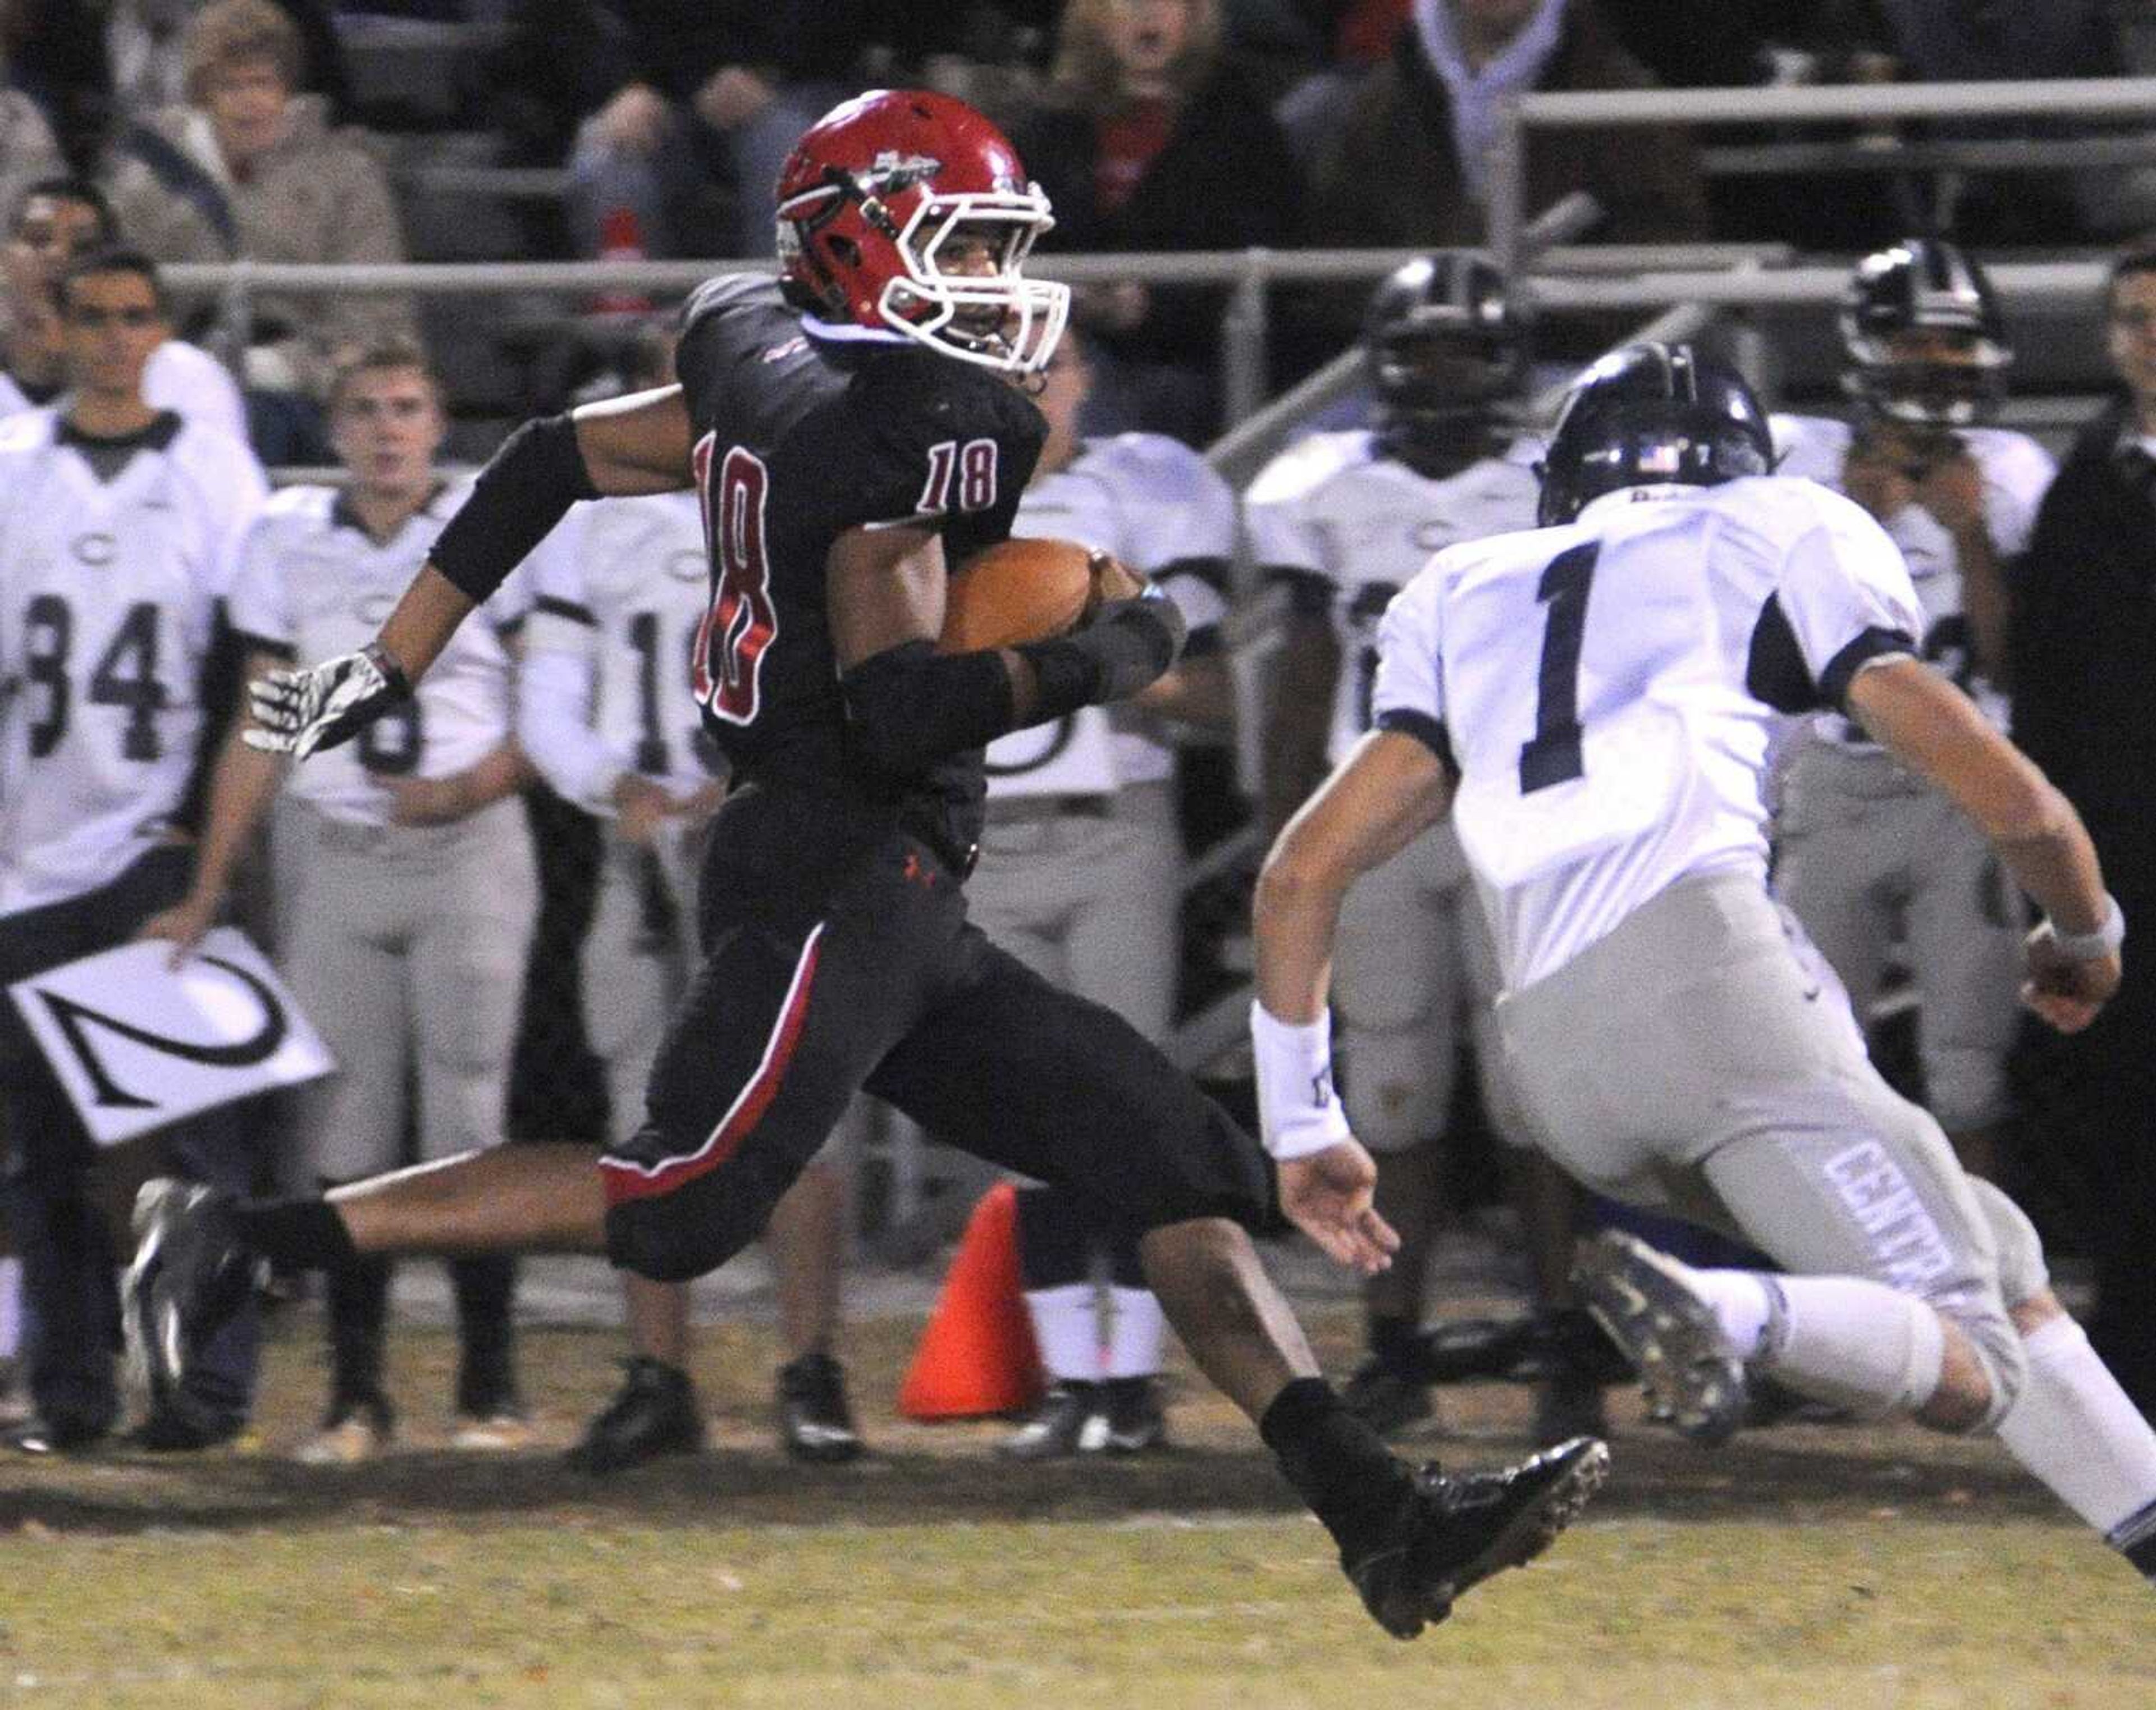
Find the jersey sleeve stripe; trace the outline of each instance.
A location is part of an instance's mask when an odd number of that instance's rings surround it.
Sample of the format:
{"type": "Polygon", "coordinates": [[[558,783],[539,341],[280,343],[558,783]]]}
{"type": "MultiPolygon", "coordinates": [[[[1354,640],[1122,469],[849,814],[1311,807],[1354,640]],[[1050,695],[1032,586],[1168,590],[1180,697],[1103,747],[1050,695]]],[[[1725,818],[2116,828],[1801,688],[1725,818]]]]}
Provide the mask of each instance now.
{"type": "Polygon", "coordinates": [[[1896,655],[1916,656],[1917,648],[1912,637],[1902,630],[1872,626],[1863,630],[1836,653],[1820,675],[1820,691],[1830,704],[1846,713],[1846,694],[1855,677],[1864,666],[1881,659],[1896,655]]]}
{"type": "Polygon", "coordinates": [[[551,594],[541,594],[534,600],[534,610],[591,627],[597,628],[596,620],[591,610],[583,604],[551,594]]]}
{"type": "Polygon", "coordinates": [[[1411,737],[1430,749],[1443,764],[1449,777],[1457,781],[1460,773],[1443,721],[1414,708],[1394,706],[1378,712],[1373,727],[1411,737]]]}

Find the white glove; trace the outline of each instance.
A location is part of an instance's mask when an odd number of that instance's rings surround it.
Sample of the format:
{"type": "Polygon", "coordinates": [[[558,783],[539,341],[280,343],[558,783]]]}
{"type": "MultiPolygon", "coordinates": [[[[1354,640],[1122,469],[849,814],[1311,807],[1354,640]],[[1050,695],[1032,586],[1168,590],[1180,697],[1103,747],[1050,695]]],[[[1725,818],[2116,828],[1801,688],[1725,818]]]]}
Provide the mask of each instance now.
{"type": "Polygon", "coordinates": [[[249,704],[254,726],[244,732],[244,742],[255,748],[303,760],[312,753],[347,741],[390,707],[410,697],[412,690],[403,670],[377,644],[371,643],[359,651],[340,655],[305,670],[273,671],[249,685],[249,704]]]}

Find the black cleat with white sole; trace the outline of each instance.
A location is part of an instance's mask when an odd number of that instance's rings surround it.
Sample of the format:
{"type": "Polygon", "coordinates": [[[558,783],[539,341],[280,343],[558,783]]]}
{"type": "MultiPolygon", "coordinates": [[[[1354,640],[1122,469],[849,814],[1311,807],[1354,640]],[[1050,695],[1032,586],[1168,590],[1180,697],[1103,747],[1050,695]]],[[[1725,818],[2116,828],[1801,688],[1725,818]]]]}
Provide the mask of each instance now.
{"type": "Polygon", "coordinates": [[[1608,1474],[1610,1456],[1605,1443],[1579,1437],[1511,1467],[1487,1472],[1447,1476],[1433,1465],[1419,1471],[1385,1540],[1357,1562],[1342,1564],[1373,1618],[1396,1639],[1414,1639],[1427,1624],[1445,1620],[1460,1595],[1500,1571],[1524,1564],[1543,1553],[1578,1516],[1608,1474]]]}
{"type": "Polygon", "coordinates": [[[154,1179],[140,1189],[132,1215],[136,1250],[123,1283],[124,1321],[131,1365],[147,1389],[151,1414],[186,1414],[189,1406],[182,1387],[197,1354],[251,1295],[260,1261],[241,1240],[230,1214],[231,1196],[223,1190],[170,1179],[154,1179]]]}
{"type": "Polygon", "coordinates": [[[1748,1397],[1743,1366],[1726,1353],[1713,1307],[1692,1282],[1686,1267],[1636,1238],[1617,1230],[1604,1230],[1589,1244],[1574,1274],[1589,1312],[1635,1366],[1655,1414],[1696,1441],[1710,1446],[1726,1440],[1743,1421],[1748,1397]]]}

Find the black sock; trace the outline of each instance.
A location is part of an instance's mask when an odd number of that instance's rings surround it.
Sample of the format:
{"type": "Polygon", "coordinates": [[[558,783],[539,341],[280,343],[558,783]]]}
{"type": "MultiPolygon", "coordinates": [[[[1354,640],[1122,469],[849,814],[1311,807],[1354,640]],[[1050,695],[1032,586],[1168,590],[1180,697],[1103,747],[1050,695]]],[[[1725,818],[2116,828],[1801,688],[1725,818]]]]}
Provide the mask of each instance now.
{"type": "Polygon", "coordinates": [[[384,1398],[383,1352],[393,1262],[384,1257],[355,1257],[329,1271],[326,1289],[332,1370],[332,1415],[355,1404],[381,1402],[384,1398]]]}
{"type": "Polygon", "coordinates": [[[516,1260],[510,1256],[489,1255],[451,1261],[449,1266],[456,1304],[461,1353],[457,1384],[457,1410],[470,1417],[486,1417],[518,1406],[513,1369],[513,1298],[516,1277],[516,1260]]]}
{"type": "Polygon", "coordinates": [[[1106,1379],[1104,1386],[1105,1391],[1111,1402],[1137,1399],[1142,1396],[1153,1381],[1152,1374],[1137,1374],[1106,1379]]]}
{"type": "Polygon", "coordinates": [[[1424,1364],[1420,1325],[1409,1317],[1372,1313],[1368,1319],[1368,1343],[1373,1355],[1384,1369],[1411,1382],[1422,1381],[1421,1372],[1424,1364]]]}
{"type": "Polygon", "coordinates": [[[333,1269],[357,1259],[357,1254],[342,1220],[324,1199],[311,1197],[243,1201],[233,1207],[231,1215],[240,1235],[249,1246],[278,1266],[290,1270],[333,1269]]]}
{"type": "Polygon", "coordinates": [[[1338,1543],[1343,1563],[1353,1567],[1383,1541],[1411,1481],[1411,1475],[1370,1427],[1343,1406],[1336,1393],[1320,1378],[1291,1380],[1267,1408],[1259,1429],[1286,1477],[1338,1543]]]}

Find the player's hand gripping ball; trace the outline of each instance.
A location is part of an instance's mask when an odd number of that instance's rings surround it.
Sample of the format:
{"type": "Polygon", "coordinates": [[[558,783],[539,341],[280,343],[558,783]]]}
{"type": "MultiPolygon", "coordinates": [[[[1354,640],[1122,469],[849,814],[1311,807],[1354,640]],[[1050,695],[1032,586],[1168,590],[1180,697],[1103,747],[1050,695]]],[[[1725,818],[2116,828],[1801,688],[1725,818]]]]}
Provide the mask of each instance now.
{"type": "Polygon", "coordinates": [[[1069,540],[1011,538],[979,552],[950,575],[939,651],[952,654],[1014,645],[1061,635],[1081,623],[1104,601],[1136,597],[1145,583],[1111,556],[1069,540]]]}

